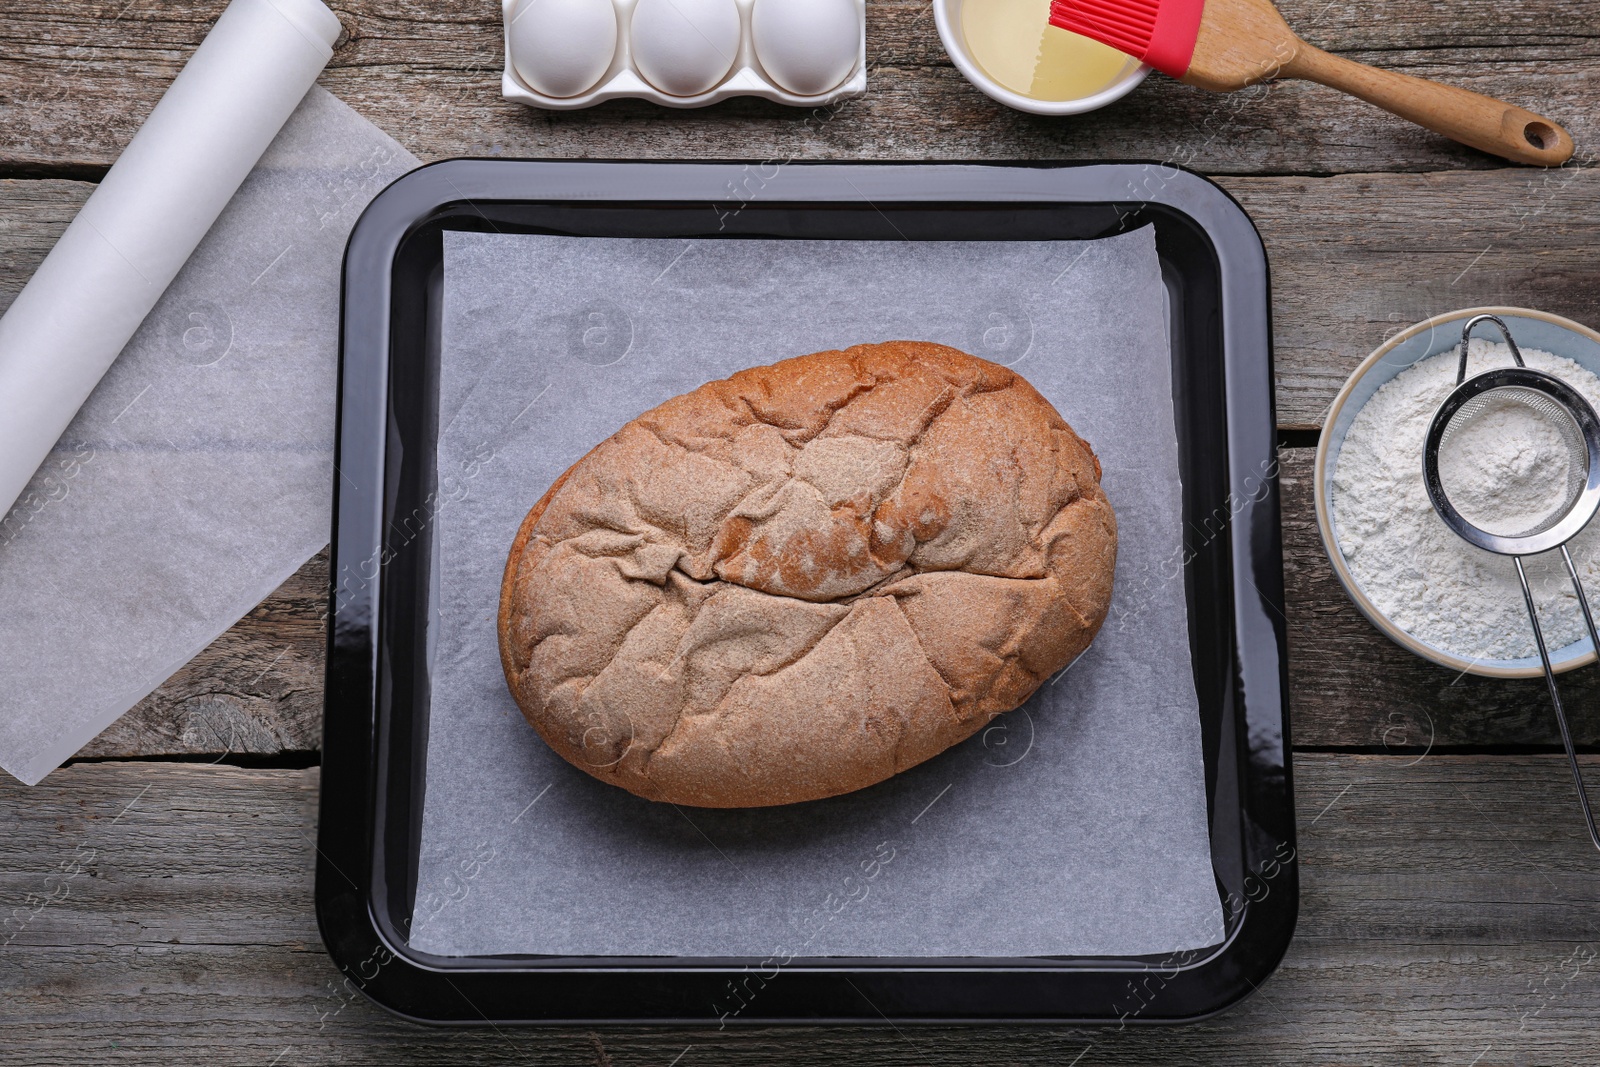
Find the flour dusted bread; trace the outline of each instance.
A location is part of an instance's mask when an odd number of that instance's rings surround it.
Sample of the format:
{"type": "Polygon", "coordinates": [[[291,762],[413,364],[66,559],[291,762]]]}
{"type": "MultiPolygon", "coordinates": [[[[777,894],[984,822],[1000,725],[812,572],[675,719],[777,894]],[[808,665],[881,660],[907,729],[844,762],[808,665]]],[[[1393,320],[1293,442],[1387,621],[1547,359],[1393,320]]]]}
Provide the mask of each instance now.
{"type": "Polygon", "coordinates": [[[709,808],[774,805],[826,797],[871,785],[941,752],[1019,703],[1090,644],[1108,609],[1116,549],[1115,522],[1094,454],[1045,399],[1013,371],[937,344],[896,342],[809,355],[741,372],[668,401],[629,423],[570,468],[529,512],[510,550],[498,617],[502,664],[515,701],[546,742],[577,768],[650,799],[709,808]]]}

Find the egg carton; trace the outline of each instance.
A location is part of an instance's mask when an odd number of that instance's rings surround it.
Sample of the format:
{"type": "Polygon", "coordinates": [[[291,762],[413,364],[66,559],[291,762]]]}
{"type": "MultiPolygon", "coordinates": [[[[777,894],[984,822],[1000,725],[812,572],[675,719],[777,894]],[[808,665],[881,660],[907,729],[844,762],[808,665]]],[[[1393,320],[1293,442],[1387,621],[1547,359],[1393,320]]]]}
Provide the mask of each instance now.
{"type": "Polygon", "coordinates": [[[757,0],[735,0],[741,21],[738,53],[727,76],[710,89],[693,96],[676,96],[662,91],[646,81],[634,65],[631,28],[634,11],[640,0],[612,0],[617,16],[617,46],[610,66],[590,90],[572,97],[554,97],[535,90],[518,75],[513,62],[511,28],[519,0],[502,0],[505,52],[502,89],[503,97],[539,108],[555,110],[578,110],[616,99],[643,99],[674,108],[702,108],[736,96],[752,96],[796,107],[824,106],[865,93],[867,85],[865,42],[865,0],[855,0],[861,30],[855,66],[842,83],[819,95],[801,95],[785,90],[766,74],[755,51],[752,28],[752,11],[757,0]]]}

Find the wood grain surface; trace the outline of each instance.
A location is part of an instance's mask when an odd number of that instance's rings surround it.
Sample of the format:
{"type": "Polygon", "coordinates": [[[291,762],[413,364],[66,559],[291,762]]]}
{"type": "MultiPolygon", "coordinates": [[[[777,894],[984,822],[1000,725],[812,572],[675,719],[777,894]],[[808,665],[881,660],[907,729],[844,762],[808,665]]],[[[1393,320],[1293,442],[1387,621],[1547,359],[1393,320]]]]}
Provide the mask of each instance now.
{"type": "Polygon", "coordinates": [[[1553,171],[1509,167],[1494,171],[1312,177],[1218,177],[1218,181],[1251,214],[1268,252],[1271,275],[1278,420],[1281,427],[1316,429],[1349,373],[1390,335],[1433,315],[1461,308],[1496,304],[1535,307],[1600,328],[1600,265],[1595,256],[1600,226],[1600,171],[1571,163],[1553,171]]]}
{"type": "MultiPolygon", "coordinates": [[[[1280,452],[1293,737],[1303,747],[1351,747],[1393,754],[1414,754],[1434,748],[1556,746],[1560,737],[1541,681],[1510,682],[1467,676],[1424,662],[1385,638],[1360,615],[1338,585],[1316,528],[1311,491],[1313,449],[1299,448],[1280,452]]],[[[81,751],[80,757],[106,758],[166,754],[196,757],[269,756],[313,752],[319,744],[327,557],[322,553],[176,675],[81,751]]],[[[1580,744],[1600,744],[1600,689],[1581,671],[1563,678],[1569,717],[1580,744]]]]}
{"type": "MultiPolygon", "coordinates": [[[[1250,213],[1268,251],[1271,270],[1278,421],[1285,429],[1317,428],[1346,376],[1383,340],[1412,323],[1447,310],[1489,304],[1526,304],[1600,327],[1600,268],[1594,251],[1600,215],[1600,170],[1573,165],[1551,171],[1517,168],[1425,174],[1300,177],[1217,177],[1218,182],[1250,213]]],[[[13,298],[94,186],[77,180],[0,180],[0,311],[13,298]]]]}
{"type": "MultiPolygon", "coordinates": [[[[928,0],[869,0],[868,13],[869,94],[819,115],[749,99],[684,113],[629,100],[578,112],[539,112],[500,98],[501,42],[499,0],[335,0],[347,31],[322,82],[423,158],[468,155],[610,158],[1147,159],[1176,161],[1210,173],[1327,173],[1495,167],[1498,161],[1327,89],[1293,81],[1220,96],[1156,76],[1118,105],[1064,121],[1011,112],[978,93],[952,67],[938,40],[928,0]]],[[[221,0],[8,0],[0,34],[0,169],[13,174],[88,175],[111,164],[224,5],[221,0]]],[[[1396,4],[1370,0],[1288,0],[1281,6],[1290,23],[1306,40],[1352,59],[1428,76],[1531,108],[1566,126],[1580,145],[1594,145],[1600,124],[1588,86],[1600,79],[1600,8],[1586,0],[1544,0],[1532,5],[1483,0],[1396,4]]]]}
{"type": "MultiPolygon", "coordinates": [[[[1389,334],[1441,310],[1495,303],[1524,304],[1600,324],[1600,269],[1594,248],[1600,211],[1600,172],[1576,168],[1545,172],[1508,168],[1493,171],[1313,177],[1223,177],[1221,183],[1252,215],[1268,249],[1272,271],[1279,424],[1290,430],[1314,429],[1349,372],[1389,334]]],[[[1310,492],[1310,448],[1282,454],[1285,548],[1295,738],[1298,744],[1412,751],[1420,747],[1554,745],[1560,741],[1541,684],[1495,682],[1434,668],[1389,642],[1357,613],[1332,576],[1316,530],[1310,492]]],[[[320,556],[137,708],[84,748],[82,756],[100,758],[166,754],[202,757],[311,753],[319,742],[326,561],[320,556]]],[[[0,245],[12,253],[0,260],[0,307],[7,305],[93,186],[76,180],[0,180],[0,245]]],[[[1583,743],[1600,743],[1600,690],[1579,674],[1568,683],[1574,727],[1583,743]]]]}
{"type": "MultiPolygon", "coordinates": [[[[1488,303],[1531,305],[1600,326],[1600,7],[1594,0],[1285,0],[1280,7],[1297,34],[1337,55],[1466,87],[1533,109],[1568,127],[1579,145],[1574,162],[1551,172],[1509,166],[1318,86],[1289,82],[1218,96],[1154,76],[1121,103],[1080,119],[1043,119],[1005,110],[968,86],[943,55],[926,0],[868,0],[869,95],[821,113],[744,100],[686,113],[625,101],[582,112],[543,113],[501,100],[499,0],[333,0],[346,31],[321,82],[426,160],[466,154],[572,158],[1051,160],[1146,159],[1209,173],[1253,216],[1271,258],[1278,420],[1289,444],[1280,460],[1302,894],[1299,931],[1283,965],[1254,998],[1217,1019],[1183,1028],[1106,1033],[1066,1029],[428,1030],[398,1022],[369,1003],[323,952],[311,908],[327,557],[320,555],[79,755],[33,790],[0,779],[0,1061],[23,1063],[513,1063],[695,1067],[704,1064],[1318,1064],[1594,1065],[1600,1033],[1600,857],[1586,843],[1541,687],[1453,676],[1391,645],[1356,613],[1327,566],[1311,510],[1311,447],[1326,408],[1348,373],[1389,334],[1437,312],[1488,303]]],[[[225,0],[7,0],[0,16],[0,308],[5,308],[208,29],[225,0]]],[[[1581,741],[1600,745],[1600,688],[1582,671],[1563,682],[1581,741]]]]}
{"type": "Polygon", "coordinates": [[[1302,896],[1297,936],[1283,965],[1253,998],[1217,1019],[1186,1027],[1103,1032],[1034,1028],[922,1028],[547,1030],[433,1030],[397,1021],[368,1002],[322,952],[310,901],[318,770],[251,769],[148,763],[81,764],[62,769],[31,790],[0,781],[0,804],[22,816],[0,840],[0,899],[16,903],[0,948],[0,1048],[26,1051],[28,1064],[90,1062],[317,1064],[496,1063],[666,1066],[1017,1063],[1182,1065],[1382,1064],[1592,1065],[1600,996],[1600,859],[1578,827],[1564,760],[1548,757],[1307,755],[1296,759],[1302,896]]]}
{"type": "MultiPolygon", "coordinates": [[[[1279,424],[1288,429],[1314,428],[1348,373],[1389,334],[1441,310],[1501,302],[1531,305],[1591,323],[1600,323],[1600,273],[1593,244],[1600,212],[1600,172],[1579,169],[1539,172],[1510,169],[1442,174],[1221,179],[1255,219],[1272,262],[1279,424]]],[[[1357,614],[1334,580],[1316,531],[1310,496],[1310,449],[1289,449],[1283,456],[1285,544],[1296,740],[1315,746],[1552,745],[1559,740],[1540,685],[1463,678],[1423,663],[1387,641],[1357,614]]],[[[321,621],[326,589],[326,561],[315,561],[136,710],[82,750],[92,757],[162,754],[218,755],[225,751],[267,755],[315,749],[320,728],[321,621]]],[[[15,253],[0,261],[0,307],[9,301],[92,187],[82,181],[0,179],[0,243],[15,253]]],[[[1600,742],[1600,692],[1580,678],[1572,693],[1575,729],[1586,743],[1600,742]]]]}

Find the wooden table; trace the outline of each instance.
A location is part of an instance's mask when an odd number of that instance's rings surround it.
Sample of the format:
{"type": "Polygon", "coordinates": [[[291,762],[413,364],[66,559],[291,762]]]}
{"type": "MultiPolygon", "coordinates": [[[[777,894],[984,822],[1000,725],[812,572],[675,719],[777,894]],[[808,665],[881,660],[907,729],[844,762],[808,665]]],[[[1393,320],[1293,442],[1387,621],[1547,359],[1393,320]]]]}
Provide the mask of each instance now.
{"type": "MultiPolygon", "coordinates": [[[[0,1046],[8,1062],[493,1063],[709,1065],[714,1063],[1407,1064],[1593,1064],[1600,1060],[1600,857],[1586,841],[1542,687],[1463,678],[1414,660],[1364,623],[1336,585],[1317,539],[1310,494],[1311,457],[1323,411],[1350,369],[1388,334],[1434,312],[1490,303],[1531,305],[1600,326],[1600,7],[1591,0],[1285,0],[1284,14],[1309,40],[1343,55],[1480,89],[1544,112],[1572,130],[1580,157],[1555,172],[1508,167],[1320,88],[1290,82],[1222,98],[1155,77],[1122,103],[1079,120],[1043,120],[999,108],[967,85],[942,53],[926,0],[869,0],[870,93],[824,118],[748,100],[690,113],[625,102],[574,114],[533,112],[499,98],[500,22],[497,0],[335,0],[347,33],[321,82],[425,159],[460,156],[802,159],[1159,159],[1211,174],[1254,216],[1272,260],[1302,895],[1298,935],[1278,973],[1244,1005],[1202,1025],[1108,1033],[1057,1029],[427,1030],[397,1021],[365,1001],[323,953],[311,908],[326,558],[318,557],[70,763],[32,790],[0,781],[0,908],[27,919],[0,951],[0,1046]]],[[[214,20],[223,0],[7,0],[0,36],[0,299],[8,303],[214,20]]],[[[1568,680],[1576,731],[1591,753],[1600,737],[1600,697],[1590,676],[1568,680]]]]}

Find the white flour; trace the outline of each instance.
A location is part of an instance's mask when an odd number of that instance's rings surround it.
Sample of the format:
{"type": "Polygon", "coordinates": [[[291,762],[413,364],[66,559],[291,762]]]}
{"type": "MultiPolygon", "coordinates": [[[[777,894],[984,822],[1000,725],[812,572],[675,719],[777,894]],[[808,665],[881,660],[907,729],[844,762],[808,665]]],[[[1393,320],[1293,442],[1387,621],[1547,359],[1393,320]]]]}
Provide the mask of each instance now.
{"type": "MultiPolygon", "coordinates": [[[[1537,654],[1512,559],[1480,550],[1451,533],[1432,508],[1421,477],[1423,441],[1435,410],[1455,386],[1457,354],[1454,349],[1419,362],[1380,388],[1354,418],[1339,454],[1333,477],[1332,505],[1337,541],[1362,592],[1393,623],[1427,643],[1467,659],[1516,659],[1537,654]]],[[[1493,409],[1461,436],[1448,461],[1441,455],[1441,480],[1459,512],[1493,532],[1517,532],[1533,525],[1563,501],[1567,459],[1554,430],[1521,411],[1493,409]]],[[[1551,652],[1584,637],[1583,618],[1558,551],[1524,560],[1551,652]]],[[[1524,348],[1527,366],[1560,377],[1600,409],[1600,379],[1571,360],[1524,348]]],[[[1600,590],[1600,528],[1597,521],[1568,545],[1586,590],[1600,590]]],[[[1469,376],[1494,366],[1513,365],[1507,345],[1474,338],[1470,345],[1469,376]]]]}
{"type": "Polygon", "coordinates": [[[1487,532],[1513,537],[1544,526],[1566,502],[1572,461],[1560,430],[1515,398],[1494,398],[1475,416],[1452,433],[1448,447],[1440,449],[1439,472],[1443,490],[1458,512],[1469,522],[1487,532]]]}

